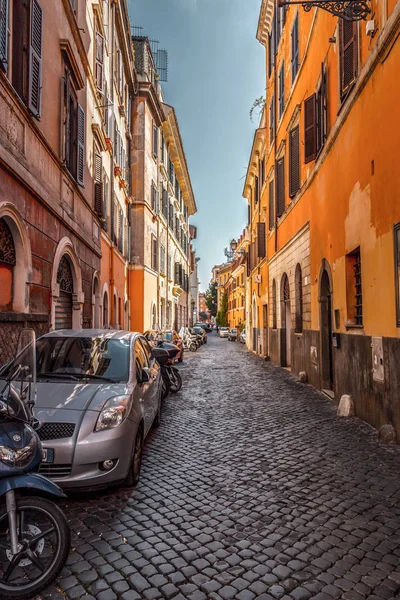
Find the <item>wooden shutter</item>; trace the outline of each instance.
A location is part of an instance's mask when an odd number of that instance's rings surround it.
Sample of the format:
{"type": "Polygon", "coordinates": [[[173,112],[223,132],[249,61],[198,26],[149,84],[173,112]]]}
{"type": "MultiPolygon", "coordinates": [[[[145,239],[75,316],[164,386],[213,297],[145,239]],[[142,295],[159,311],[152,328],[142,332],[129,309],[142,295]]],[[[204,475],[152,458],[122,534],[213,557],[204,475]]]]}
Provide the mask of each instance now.
{"type": "Polygon", "coordinates": [[[7,73],[8,69],[8,34],[9,12],[9,0],[0,0],[0,62],[0,66],[3,71],[7,73]]]}
{"type": "Polygon", "coordinates": [[[95,179],[94,188],[94,206],[96,214],[100,217],[103,217],[103,195],[102,172],[103,172],[102,165],[102,158],[100,153],[96,150],[95,155],[94,167],[95,165],[94,174],[94,181],[95,179]]]}
{"type": "Polygon", "coordinates": [[[108,178],[104,176],[103,187],[103,216],[104,220],[103,224],[103,228],[106,232],[108,229],[108,220],[109,216],[108,205],[109,185],[108,178]]]}
{"type": "Polygon", "coordinates": [[[357,76],[358,62],[358,23],[346,21],[341,19],[339,24],[340,50],[341,80],[341,99],[345,95],[349,87],[353,82],[357,76]]]}
{"type": "Polygon", "coordinates": [[[104,86],[104,48],[105,42],[103,36],[98,32],[96,32],[96,66],[95,64],[96,72],[96,83],[97,89],[101,92],[103,92],[104,86]]]}
{"type": "Polygon", "coordinates": [[[270,144],[271,146],[274,138],[275,130],[275,97],[273,96],[271,100],[270,106],[269,109],[269,126],[270,140],[270,144]]]}
{"type": "Polygon", "coordinates": [[[299,42],[298,27],[299,23],[297,14],[292,30],[291,35],[291,51],[292,57],[291,55],[292,63],[291,65],[292,69],[292,84],[296,77],[298,70],[299,60],[299,42]]]}
{"type": "Polygon", "coordinates": [[[264,222],[260,222],[258,223],[257,224],[257,254],[258,258],[264,258],[266,255],[266,231],[265,224],[264,222]]]}
{"type": "Polygon", "coordinates": [[[82,187],[84,184],[84,178],[85,156],[85,113],[81,105],[78,104],[77,109],[77,181],[82,187]]]}
{"type": "Polygon", "coordinates": [[[128,222],[126,218],[124,218],[124,252],[123,252],[126,259],[128,259],[128,222]]]}
{"type": "Polygon", "coordinates": [[[123,212],[121,208],[119,208],[119,224],[118,247],[121,253],[122,253],[123,249],[123,239],[124,229],[123,216],[123,212]]]}
{"type": "Polygon", "coordinates": [[[315,159],[316,155],[316,97],[314,93],[304,101],[305,125],[305,163],[310,162],[315,159]]]}
{"type": "Polygon", "coordinates": [[[269,229],[273,229],[275,222],[274,218],[275,214],[274,205],[274,180],[273,180],[269,182],[269,229]]]}
{"type": "Polygon", "coordinates": [[[284,156],[277,161],[276,166],[276,214],[279,218],[283,213],[285,209],[285,177],[284,160],[284,156]]]}
{"type": "Polygon", "coordinates": [[[154,125],[153,128],[153,154],[156,158],[158,155],[158,129],[156,125],[154,125]]]}
{"type": "Polygon", "coordinates": [[[298,191],[300,187],[300,177],[299,134],[299,126],[297,126],[289,132],[289,157],[290,161],[289,166],[289,193],[290,197],[294,197],[298,191]]]}
{"type": "Polygon", "coordinates": [[[31,29],[29,55],[29,84],[28,107],[35,117],[40,120],[41,112],[42,80],[42,56],[43,26],[43,10],[38,0],[32,0],[31,9],[31,29]]]}
{"type": "Polygon", "coordinates": [[[255,203],[258,203],[259,199],[259,179],[256,175],[255,177],[255,181],[254,194],[255,203]]]}

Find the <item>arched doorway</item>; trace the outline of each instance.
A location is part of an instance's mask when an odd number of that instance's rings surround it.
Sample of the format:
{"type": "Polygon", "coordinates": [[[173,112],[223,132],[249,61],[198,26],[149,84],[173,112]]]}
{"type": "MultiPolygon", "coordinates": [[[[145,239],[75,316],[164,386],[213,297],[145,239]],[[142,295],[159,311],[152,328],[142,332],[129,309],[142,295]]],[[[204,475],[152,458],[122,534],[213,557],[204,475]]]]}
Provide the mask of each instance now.
{"type": "Polygon", "coordinates": [[[332,391],[334,386],[333,369],[332,342],[332,292],[329,274],[325,267],[320,275],[320,315],[321,355],[321,388],[332,391]]]}
{"type": "Polygon", "coordinates": [[[13,288],[14,268],[16,264],[16,252],[13,237],[11,231],[4,218],[0,218],[0,311],[12,311],[13,307],[13,288]]]}
{"type": "Polygon", "coordinates": [[[100,322],[101,316],[100,293],[98,277],[96,276],[93,283],[93,327],[97,329],[101,326],[100,322]]]}
{"type": "Polygon", "coordinates": [[[68,258],[65,254],[60,261],[57,272],[57,282],[59,285],[59,296],[58,296],[55,308],[55,329],[72,329],[73,295],[74,291],[72,269],[68,258]]]}
{"type": "Polygon", "coordinates": [[[288,276],[284,273],[281,284],[281,317],[283,334],[282,335],[282,349],[281,356],[282,366],[291,367],[291,314],[290,293],[290,289],[288,276]]]}
{"type": "Polygon", "coordinates": [[[109,323],[108,302],[108,296],[107,291],[105,291],[103,297],[103,327],[108,327],[109,323]]]}

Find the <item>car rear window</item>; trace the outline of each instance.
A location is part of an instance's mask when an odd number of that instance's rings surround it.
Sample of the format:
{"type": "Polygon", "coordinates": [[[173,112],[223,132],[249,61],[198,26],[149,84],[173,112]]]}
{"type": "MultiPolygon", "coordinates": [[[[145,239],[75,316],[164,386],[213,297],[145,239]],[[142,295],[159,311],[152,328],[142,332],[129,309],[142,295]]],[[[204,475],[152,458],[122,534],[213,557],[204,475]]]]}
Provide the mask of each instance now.
{"type": "Polygon", "coordinates": [[[112,339],[101,337],[51,337],[39,339],[36,344],[37,360],[37,375],[48,373],[61,373],[75,375],[83,375],[96,376],[114,379],[119,382],[125,382],[129,381],[130,338],[112,339]]]}

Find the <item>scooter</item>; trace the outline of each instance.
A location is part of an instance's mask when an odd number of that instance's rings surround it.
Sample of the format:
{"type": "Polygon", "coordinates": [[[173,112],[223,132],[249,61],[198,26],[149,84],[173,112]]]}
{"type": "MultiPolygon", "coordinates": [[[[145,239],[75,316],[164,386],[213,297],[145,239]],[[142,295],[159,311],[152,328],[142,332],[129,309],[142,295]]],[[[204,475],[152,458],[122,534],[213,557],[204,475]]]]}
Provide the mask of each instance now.
{"type": "Polygon", "coordinates": [[[167,396],[169,392],[176,393],[182,388],[182,379],[178,369],[172,363],[179,352],[179,348],[172,344],[162,341],[157,342],[157,347],[153,348],[153,352],[156,359],[160,365],[163,381],[163,396],[164,394],[164,387],[167,391],[165,397],[167,396]]]}
{"type": "Polygon", "coordinates": [[[0,392],[0,500],[6,500],[0,508],[0,598],[4,600],[29,598],[37,594],[57,578],[67,560],[70,548],[70,530],[65,517],[59,507],[45,496],[66,497],[61,489],[54,483],[38,473],[43,451],[40,439],[35,430],[39,424],[32,414],[36,396],[36,342],[33,330],[21,330],[16,355],[0,372],[0,381],[5,383],[0,392]]]}

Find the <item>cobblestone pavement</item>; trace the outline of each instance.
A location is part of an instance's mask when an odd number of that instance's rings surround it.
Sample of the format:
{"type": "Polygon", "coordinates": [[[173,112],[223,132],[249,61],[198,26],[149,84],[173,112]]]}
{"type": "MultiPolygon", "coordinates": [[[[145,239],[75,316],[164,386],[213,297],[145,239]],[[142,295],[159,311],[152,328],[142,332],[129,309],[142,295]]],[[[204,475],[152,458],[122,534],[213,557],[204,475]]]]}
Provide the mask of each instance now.
{"type": "Polygon", "coordinates": [[[216,338],[213,332],[208,343],[182,364],[183,391],[166,401],[161,428],[147,439],[141,480],[137,488],[70,499],[64,505],[73,533],[73,550],[57,587],[43,594],[42,598],[135,599],[214,600],[238,599],[327,600],[341,598],[348,600],[376,600],[400,598],[400,447],[378,445],[375,431],[357,419],[337,419],[333,405],[311,387],[302,385],[286,371],[255,357],[239,344],[216,338]]]}

